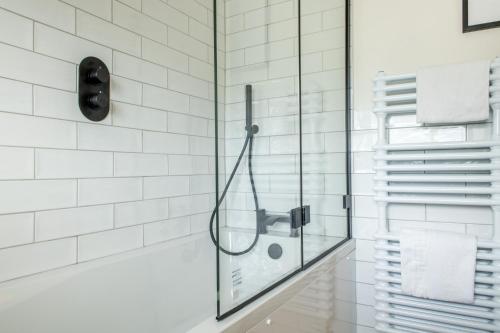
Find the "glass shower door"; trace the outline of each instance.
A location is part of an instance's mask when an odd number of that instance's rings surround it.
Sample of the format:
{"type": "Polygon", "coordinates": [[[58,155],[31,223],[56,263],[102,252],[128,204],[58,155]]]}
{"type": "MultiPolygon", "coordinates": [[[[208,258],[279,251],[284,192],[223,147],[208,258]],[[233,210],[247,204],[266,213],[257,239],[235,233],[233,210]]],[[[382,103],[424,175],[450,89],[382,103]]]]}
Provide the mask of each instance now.
{"type": "Polygon", "coordinates": [[[224,54],[224,77],[219,79],[219,89],[223,89],[225,98],[219,108],[219,126],[223,127],[223,144],[221,151],[220,168],[224,168],[224,173],[219,175],[224,180],[220,186],[219,199],[229,181],[231,182],[219,211],[219,316],[229,313],[285,277],[301,269],[301,239],[300,212],[300,131],[298,81],[299,64],[298,57],[297,1],[288,1],[276,4],[272,1],[224,1],[223,14],[219,14],[225,26],[223,46],[219,45],[220,53],[224,54]],[[292,214],[298,222],[292,225],[292,214]]]}
{"type": "Polygon", "coordinates": [[[233,313],[295,273],[299,272],[339,245],[349,237],[348,227],[349,215],[343,204],[348,187],[346,140],[346,66],[345,1],[287,0],[278,2],[270,0],[217,0],[217,54],[215,61],[217,68],[217,87],[215,91],[218,96],[216,123],[217,135],[218,214],[211,227],[213,240],[218,242],[217,264],[218,284],[217,316],[220,320],[233,313]]]}
{"type": "Polygon", "coordinates": [[[311,222],[303,227],[303,246],[304,264],[308,263],[348,238],[348,213],[345,207],[344,197],[347,193],[348,176],[347,169],[348,156],[346,152],[346,123],[346,35],[345,24],[346,12],[345,1],[325,1],[303,0],[301,4],[301,49],[302,69],[301,74],[303,165],[303,197],[304,205],[310,206],[311,222]]]}

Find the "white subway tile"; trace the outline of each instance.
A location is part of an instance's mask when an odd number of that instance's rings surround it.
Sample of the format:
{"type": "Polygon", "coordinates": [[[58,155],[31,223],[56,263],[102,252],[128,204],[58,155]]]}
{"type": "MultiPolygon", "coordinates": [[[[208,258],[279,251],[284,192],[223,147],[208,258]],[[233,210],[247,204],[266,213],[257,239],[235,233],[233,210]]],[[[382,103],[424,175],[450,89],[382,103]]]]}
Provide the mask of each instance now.
{"type": "Polygon", "coordinates": [[[35,150],[35,178],[41,179],[76,178],[105,177],[109,177],[113,176],[113,154],[105,152],[79,151],[73,150],[37,149],[35,150]]]}
{"type": "Polygon", "coordinates": [[[112,53],[111,49],[105,47],[92,42],[58,30],[35,22],[34,33],[34,51],[77,64],[79,64],[85,58],[91,55],[97,57],[103,61],[111,71],[112,59],[112,53]]]}
{"type": "Polygon", "coordinates": [[[76,148],[76,131],[75,124],[71,122],[30,116],[10,114],[0,112],[0,144],[12,146],[40,147],[57,148],[76,148]]]}
{"type": "Polygon", "coordinates": [[[143,90],[144,95],[143,100],[143,105],[149,107],[155,108],[163,110],[172,111],[183,113],[189,113],[189,97],[186,95],[180,93],[165,89],[148,85],[144,85],[143,90]]]}
{"type": "Polygon", "coordinates": [[[364,217],[373,218],[377,217],[377,207],[374,200],[372,196],[354,196],[354,216],[359,217],[364,217]]]}
{"type": "Polygon", "coordinates": [[[209,87],[208,82],[199,79],[185,74],[169,70],[168,79],[168,87],[173,90],[202,98],[209,98],[208,93],[209,87]]]}
{"type": "Polygon", "coordinates": [[[202,80],[211,82],[214,78],[214,72],[213,65],[203,61],[194,58],[190,58],[189,61],[189,73],[193,76],[202,80]]]}
{"type": "Polygon", "coordinates": [[[211,175],[194,175],[190,177],[190,194],[201,194],[210,193],[214,191],[215,185],[215,177],[211,175]]]}
{"type": "Polygon", "coordinates": [[[187,33],[188,31],[188,16],[174,8],[159,0],[142,0],[142,9],[144,13],[170,26],[187,33]]]}
{"type": "Polygon", "coordinates": [[[337,28],[344,27],[345,25],[345,9],[344,7],[340,7],[332,10],[325,11],[321,14],[323,14],[323,28],[324,30],[337,28]]]}
{"type": "Polygon", "coordinates": [[[22,148],[0,147],[0,159],[3,163],[0,163],[0,180],[27,179],[33,179],[34,175],[34,153],[33,149],[26,148],[22,148]]]}
{"type": "Polygon", "coordinates": [[[166,155],[131,153],[114,153],[114,175],[119,177],[142,176],[147,176],[168,175],[168,164],[166,155]]]}
{"type": "Polygon", "coordinates": [[[353,171],[355,173],[374,173],[374,154],[376,153],[370,152],[355,152],[352,157],[353,171]]]}
{"type": "Polygon", "coordinates": [[[121,2],[135,9],[140,10],[141,10],[141,6],[143,1],[141,0],[118,0],[121,2]]]}
{"type": "Polygon", "coordinates": [[[163,24],[129,7],[120,3],[115,0],[113,3],[113,23],[123,27],[129,30],[162,43],[166,43],[167,39],[167,27],[163,24]]]}
{"type": "Polygon", "coordinates": [[[346,150],[346,133],[344,132],[333,132],[331,133],[326,133],[325,136],[325,151],[328,152],[345,152],[346,150]]]}
{"type": "Polygon", "coordinates": [[[325,71],[316,73],[304,74],[302,77],[302,88],[303,93],[318,92],[329,90],[334,90],[345,89],[345,69],[337,69],[339,70],[325,71]]]}
{"type": "Polygon", "coordinates": [[[226,34],[229,34],[237,32],[244,30],[245,19],[243,15],[234,15],[236,16],[228,17],[226,19],[226,34]]]}
{"type": "Polygon", "coordinates": [[[208,226],[208,222],[210,219],[210,213],[201,213],[203,214],[198,214],[190,216],[190,230],[191,234],[198,233],[202,233],[207,231],[208,226]]]}
{"type": "Polygon", "coordinates": [[[142,226],[136,226],[91,234],[78,237],[78,262],[86,261],[119,253],[143,247],[143,230],[142,226]]]}
{"type": "Polygon", "coordinates": [[[55,27],[59,29],[74,33],[75,31],[75,11],[73,7],[56,0],[46,0],[42,1],[36,0],[2,0],[0,3],[0,7],[4,8],[19,14],[55,27]]]}
{"type": "Polygon", "coordinates": [[[328,51],[332,49],[336,49],[341,48],[346,46],[344,44],[345,40],[344,36],[345,34],[344,29],[334,29],[332,30],[327,30],[319,32],[306,35],[302,37],[302,49],[304,53],[310,53],[315,52],[328,51]]]}
{"type": "Polygon", "coordinates": [[[334,8],[340,7],[344,5],[344,1],[340,0],[311,0],[306,3],[304,3],[302,8],[303,14],[308,14],[316,12],[321,12],[334,8]]]}
{"type": "Polygon", "coordinates": [[[189,194],[189,177],[183,176],[164,176],[160,177],[148,177],[144,178],[144,199],[151,199],[185,195],[189,194]]]}
{"type": "Polygon", "coordinates": [[[293,57],[291,58],[287,58],[273,61],[269,63],[269,77],[270,79],[294,76],[298,75],[298,58],[293,57]]]}
{"type": "Polygon", "coordinates": [[[143,135],[144,145],[144,153],[154,153],[177,154],[189,154],[189,149],[188,136],[184,135],[167,133],[151,132],[144,131],[143,135]]]}
{"type": "Polygon", "coordinates": [[[323,52],[323,65],[325,70],[328,70],[341,68],[345,68],[346,63],[345,62],[345,48],[338,48],[340,49],[336,49],[323,52]]]}
{"type": "Polygon", "coordinates": [[[4,44],[0,44],[0,76],[17,80],[43,85],[71,91],[76,91],[76,66],[69,63],[4,44]]]}
{"type": "Polygon", "coordinates": [[[168,46],[187,54],[193,57],[203,60],[208,60],[208,46],[205,44],[185,34],[174,29],[168,28],[168,46]]]}
{"type": "Polygon", "coordinates": [[[184,72],[188,72],[188,61],[189,57],[169,47],[148,39],[142,39],[142,58],[151,62],[174,69],[178,71],[184,72]]]}
{"type": "Polygon", "coordinates": [[[69,265],[76,263],[76,238],[68,238],[59,240],[47,242],[37,243],[0,250],[0,267],[3,267],[0,271],[0,281],[4,281],[69,265]]]}
{"type": "Polygon", "coordinates": [[[352,193],[355,195],[373,195],[374,193],[373,189],[374,187],[373,174],[357,174],[356,176],[352,178],[352,193]]]}
{"type": "Polygon", "coordinates": [[[202,42],[211,46],[213,46],[213,29],[205,25],[200,23],[194,19],[190,18],[189,23],[189,34],[196,39],[202,42]]]}
{"type": "MultiPolygon", "coordinates": [[[[34,86],[34,90],[33,94],[34,100],[34,114],[38,116],[84,122],[91,122],[82,113],[79,108],[78,101],[78,96],[76,93],[38,86],[34,86]]],[[[111,124],[111,117],[106,117],[101,123],[106,124],[111,124]]]]}
{"type": "Polygon", "coordinates": [[[328,194],[346,194],[347,179],[345,174],[326,174],[325,177],[325,193],[328,194]]]}
{"type": "Polygon", "coordinates": [[[32,113],[33,97],[32,99],[33,91],[32,85],[12,80],[4,79],[0,78],[0,111],[4,111],[17,113],[30,114],[32,113]]]}
{"type": "Polygon", "coordinates": [[[327,153],[323,154],[303,154],[303,173],[339,173],[341,174],[345,173],[345,153],[327,153]]]}
{"type": "Polygon", "coordinates": [[[113,124],[118,126],[125,127],[158,131],[167,131],[167,113],[164,111],[141,107],[134,105],[116,102],[113,102],[113,124]]]}
{"type": "Polygon", "coordinates": [[[114,52],[114,74],[154,85],[162,86],[166,86],[167,82],[167,69],[160,66],[120,52],[114,52]]]}
{"type": "Polygon", "coordinates": [[[196,116],[205,118],[209,119],[213,119],[214,117],[214,105],[213,101],[208,100],[190,96],[190,103],[189,110],[190,114],[196,116]]]}
{"type": "Polygon", "coordinates": [[[33,213],[25,213],[27,214],[22,214],[4,215],[0,216],[0,248],[2,248],[19,245],[25,244],[33,242],[34,237],[33,232],[33,213]]]}
{"type": "Polygon", "coordinates": [[[192,135],[207,136],[208,134],[208,120],[206,119],[195,117],[190,117],[192,116],[176,113],[168,113],[168,131],[174,133],[188,134],[192,135]]]}
{"type": "Polygon", "coordinates": [[[308,34],[321,31],[322,29],[322,13],[314,13],[316,14],[306,15],[302,15],[301,20],[301,30],[302,34],[308,34]]]}
{"type": "Polygon", "coordinates": [[[296,19],[292,19],[268,25],[268,37],[270,41],[274,41],[292,38],[296,38],[298,35],[297,24],[298,26],[298,20],[296,19]]]}
{"type": "Polygon", "coordinates": [[[288,20],[294,17],[296,8],[293,6],[295,5],[293,1],[287,1],[275,5],[270,3],[268,6],[251,11],[245,13],[245,26],[247,29],[272,23],[288,20]]]}
{"type": "Polygon", "coordinates": [[[257,9],[262,8],[267,6],[267,2],[264,0],[247,1],[245,0],[234,0],[226,2],[226,14],[228,17],[231,16],[251,11],[257,9]]]}
{"type": "Polygon", "coordinates": [[[75,7],[83,10],[93,14],[107,20],[111,19],[112,4],[112,0],[62,0],[65,2],[75,7]]]}
{"type": "Polygon", "coordinates": [[[169,201],[169,217],[175,217],[186,216],[199,213],[204,213],[209,211],[211,206],[209,200],[209,195],[204,194],[200,195],[185,196],[170,198],[169,201]]]}
{"type": "Polygon", "coordinates": [[[368,152],[373,151],[373,147],[376,143],[377,139],[377,135],[376,131],[369,130],[371,131],[351,131],[351,148],[353,152],[368,152]]]}
{"type": "Polygon", "coordinates": [[[296,172],[295,163],[296,165],[296,156],[292,155],[271,155],[267,156],[255,156],[253,163],[254,167],[254,173],[259,174],[291,174],[296,172]]]}
{"type": "Polygon", "coordinates": [[[113,206],[110,205],[106,206],[96,206],[73,208],[68,209],[44,211],[35,213],[35,241],[42,241],[79,235],[101,231],[113,228],[113,206]]]}
{"type": "Polygon", "coordinates": [[[377,121],[376,117],[373,112],[359,111],[357,111],[352,113],[353,123],[353,130],[361,131],[362,130],[372,130],[377,128],[377,121]]]}
{"type": "Polygon", "coordinates": [[[32,21],[7,11],[0,9],[0,41],[9,44],[28,49],[32,50],[33,46],[33,23],[32,21]]]}
{"type": "Polygon", "coordinates": [[[149,245],[185,236],[190,233],[190,224],[189,217],[184,217],[182,218],[174,219],[152,223],[144,225],[144,241],[145,245],[149,245]]]}
{"type": "Polygon", "coordinates": [[[169,5],[179,10],[202,23],[207,24],[208,16],[207,9],[202,6],[193,0],[168,0],[169,5]]]}
{"type": "Polygon", "coordinates": [[[120,227],[129,226],[153,222],[163,220],[168,218],[168,199],[157,199],[155,200],[148,200],[125,203],[115,204],[115,226],[120,227]]]}
{"type": "Polygon", "coordinates": [[[168,157],[169,167],[169,175],[189,175],[193,174],[193,166],[196,164],[193,160],[193,156],[187,155],[171,155],[168,157]]]}
{"type": "Polygon", "coordinates": [[[329,91],[323,92],[323,111],[340,111],[344,112],[345,110],[345,90],[338,90],[334,91],[329,91]]]}
{"type": "Polygon", "coordinates": [[[347,217],[345,216],[340,217],[336,216],[324,216],[325,220],[325,235],[329,236],[346,238],[348,234],[348,230],[347,217]]]}
{"type": "Polygon", "coordinates": [[[77,35],[118,50],[134,55],[139,56],[141,51],[141,45],[140,47],[141,40],[140,36],[96,17],[77,10],[77,35]]]}
{"type": "Polygon", "coordinates": [[[142,136],[141,131],[132,129],[122,128],[107,126],[80,123],[78,126],[78,148],[88,150],[116,151],[131,152],[140,152],[142,149],[142,136]]]}
{"type": "Polygon", "coordinates": [[[293,57],[296,49],[293,38],[284,40],[272,42],[248,48],[245,49],[245,62],[247,65],[267,61],[280,59],[285,58],[293,57]]]}
{"type": "Polygon", "coordinates": [[[200,137],[191,136],[190,138],[189,136],[189,153],[193,155],[206,155],[211,156],[215,155],[214,139],[210,138],[200,137]]]}
{"type": "Polygon", "coordinates": [[[246,48],[263,44],[267,43],[267,32],[266,27],[259,27],[252,29],[246,30],[232,34],[226,35],[227,51],[232,51],[246,48]]]}
{"type": "Polygon", "coordinates": [[[76,205],[76,180],[22,180],[20,181],[2,181],[0,189],[0,201],[2,204],[0,207],[0,214],[23,212],[71,207],[76,205]]]}
{"type": "Polygon", "coordinates": [[[140,105],[142,101],[142,85],[138,82],[115,76],[111,75],[111,99],[117,101],[136,104],[140,105]]]}
{"type": "Polygon", "coordinates": [[[96,179],[78,179],[78,203],[80,206],[112,203],[142,200],[142,180],[139,178],[98,178],[96,179]]]}

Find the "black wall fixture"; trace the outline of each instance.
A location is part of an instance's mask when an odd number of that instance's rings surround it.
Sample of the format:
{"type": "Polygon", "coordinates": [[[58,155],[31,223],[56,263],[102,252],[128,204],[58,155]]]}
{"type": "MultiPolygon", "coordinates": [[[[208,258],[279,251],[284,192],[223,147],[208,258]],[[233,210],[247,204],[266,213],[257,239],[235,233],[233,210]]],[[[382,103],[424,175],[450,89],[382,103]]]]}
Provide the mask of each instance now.
{"type": "Polygon", "coordinates": [[[79,67],[79,105],[80,109],[87,119],[94,121],[102,121],[108,115],[110,107],[110,74],[108,68],[100,59],[93,57],[88,57],[83,59],[79,67]]]}

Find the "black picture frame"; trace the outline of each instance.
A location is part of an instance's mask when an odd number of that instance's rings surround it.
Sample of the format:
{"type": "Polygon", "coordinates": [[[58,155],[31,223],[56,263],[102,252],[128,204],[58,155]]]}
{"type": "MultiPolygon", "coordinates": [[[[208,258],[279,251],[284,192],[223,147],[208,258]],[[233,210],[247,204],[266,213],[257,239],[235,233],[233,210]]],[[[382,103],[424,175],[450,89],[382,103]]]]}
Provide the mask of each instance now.
{"type": "Polygon", "coordinates": [[[462,0],[463,7],[462,12],[463,33],[473,32],[476,31],[500,27],[500,20],[491,22],[473,25],[469,25],[468,18],[468,16],[469,0],[462,0]]]}

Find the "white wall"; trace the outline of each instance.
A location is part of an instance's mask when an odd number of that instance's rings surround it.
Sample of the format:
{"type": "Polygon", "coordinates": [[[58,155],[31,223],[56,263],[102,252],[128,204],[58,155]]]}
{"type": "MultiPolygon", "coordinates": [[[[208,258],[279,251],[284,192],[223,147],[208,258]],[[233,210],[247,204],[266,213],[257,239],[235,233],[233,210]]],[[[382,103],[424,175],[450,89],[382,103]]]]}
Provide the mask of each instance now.
{"type": "MultiPolygon", "coordinates": [[[[390,74],[408,73],[415,72],[418,67],[451,63],[456,63],[493,58],[500,55],[500,29],[461,34],[461,0],[420,1],[380,0],[352,0],[354,107],[352,140],[353,158],[353,191],[355,195],[353,228],[357,243],[357,259],[358,332],[372,332],[373,320],[373,235],[376,229],[376,213],[372,198],[372,147],[376,139],[376,121],[371,112],[372,106],[372,81],[377,72],[382,70],[390,74]]],[[[417,206],[402,207],[390,210],[391,227],[398,228],[404,226],[436,228],[470,233],[482,236],[489,236],[491,231],[491,217],[488,211],[483,209],[458,209],[417,206]]],[[[404,141],[409,139],[427,141],[439,135],[447,140],[476,140],[487,134],[488,125],[470,126],[450,126],[425,130],[409,127],[403,122],[391,123],[391,139],[404,141]]]]}
{"type": "Polygon", "coordinates": [[[209,100],[213,90],[211,1],[205,0],[95,0],[5,0],[0,3],[0,282],[43,271],[138,248],[173,238],[207,230],[208,213],[212,207],[213,175],[213,103],[209,100]],[[77,103],[77,65],[86,56],[99,56],[108,66],[112,74],[111,84],[112,112],[102,123],[91,123],[82,116],[77,103]]]}

